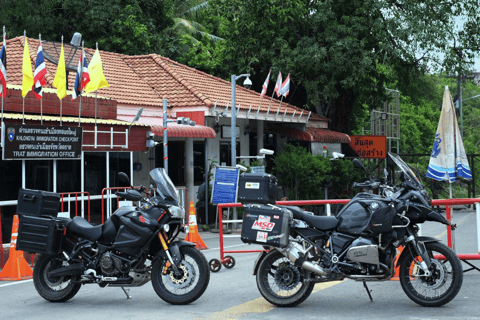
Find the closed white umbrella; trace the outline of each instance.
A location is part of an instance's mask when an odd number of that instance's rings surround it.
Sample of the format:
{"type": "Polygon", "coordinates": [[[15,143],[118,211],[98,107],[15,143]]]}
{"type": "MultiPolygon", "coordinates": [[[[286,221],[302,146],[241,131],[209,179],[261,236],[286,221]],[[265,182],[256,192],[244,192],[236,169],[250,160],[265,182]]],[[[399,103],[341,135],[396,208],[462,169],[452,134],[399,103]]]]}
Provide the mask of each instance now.
{"type": "Polygon", "coordinates": [[[435,137],[433,148],[426,176],[439,181],[448,181],[450,184],[450,198],[452,198],[451,189],[451,185],[455,180],[457,176],[468,180],[472,179],[471,173],[460,133],[452,99],[448,86],[446,86],[444,94],[441,114],[435,137]]]}

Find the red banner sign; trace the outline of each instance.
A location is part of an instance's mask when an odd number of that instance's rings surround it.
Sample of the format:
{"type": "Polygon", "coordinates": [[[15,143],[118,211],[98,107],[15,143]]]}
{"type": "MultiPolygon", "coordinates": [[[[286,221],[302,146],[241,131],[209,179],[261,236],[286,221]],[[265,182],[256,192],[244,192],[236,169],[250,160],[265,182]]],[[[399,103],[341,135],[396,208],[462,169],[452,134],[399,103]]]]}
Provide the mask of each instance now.
{"type": "Polygon", "coordinates": [[[360,158],[379,158],[383,159],[386,158],[387,152],[387,141],[386,136],[361,135],[363,136],[350,136],[351,140],[350,145],[360,158]]]}

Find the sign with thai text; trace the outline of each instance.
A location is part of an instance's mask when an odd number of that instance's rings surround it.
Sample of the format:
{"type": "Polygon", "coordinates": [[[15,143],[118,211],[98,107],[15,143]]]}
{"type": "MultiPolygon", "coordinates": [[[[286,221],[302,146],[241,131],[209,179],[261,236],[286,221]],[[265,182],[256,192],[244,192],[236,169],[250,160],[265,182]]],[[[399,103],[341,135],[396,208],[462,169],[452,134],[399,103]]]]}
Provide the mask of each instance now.
{"type": "Polygon", "coordinates": [[[387,149],[386,136],[361,135],[363,136],[350,136],[351,140],[350,145],[360,158],[386,158],[387,153],[387,149]]]}
{"type": "Polygon", "coordinates": [[[3,160],[23,160],[46,159],[57,159],[80,160],[81,156],[82,140],[83,135],[81,127],[62,127],[23,125],[5,124],[4,137],[3,160]]]}
{"type": "Polygon", "coordinates": [[[236,203],[237,199],[238,185],[239,173],[239,169],[235,168],[227,167],[216,167],[215,170],[214,183],[212,193],[212,203],[215,204],[232,203],[236,203]]]}

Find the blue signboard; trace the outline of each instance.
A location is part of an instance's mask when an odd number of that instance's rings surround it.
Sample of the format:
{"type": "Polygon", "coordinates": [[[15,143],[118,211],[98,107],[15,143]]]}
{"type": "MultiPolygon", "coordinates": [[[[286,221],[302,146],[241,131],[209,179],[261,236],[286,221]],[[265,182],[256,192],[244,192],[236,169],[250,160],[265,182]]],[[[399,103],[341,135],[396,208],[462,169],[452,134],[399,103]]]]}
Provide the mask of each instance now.
{"type": "Polygon", "coordinates": [[[227,167],[216,167],[212,195],[212,203],[215,204],[232,203],[236,203],[237,199],[237,194],[239,173],[239,169],[235,168],[227,167]]]}

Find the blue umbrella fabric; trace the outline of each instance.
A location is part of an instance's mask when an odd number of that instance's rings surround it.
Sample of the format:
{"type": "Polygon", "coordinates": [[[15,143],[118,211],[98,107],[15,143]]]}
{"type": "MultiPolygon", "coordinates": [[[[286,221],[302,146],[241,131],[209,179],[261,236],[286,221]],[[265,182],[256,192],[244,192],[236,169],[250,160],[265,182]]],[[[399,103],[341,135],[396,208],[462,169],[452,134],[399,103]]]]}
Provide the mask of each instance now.
{"type": "Polygon", "coordinates": [[[437,129],[427,173],[427,177],[440,181],[448,181],[451,183],[455,181],[457,176],[468,180],[473,178],[471,173],[457,121],[452,98],[447,85],[444,94],[441,115],[437,129]]]}

